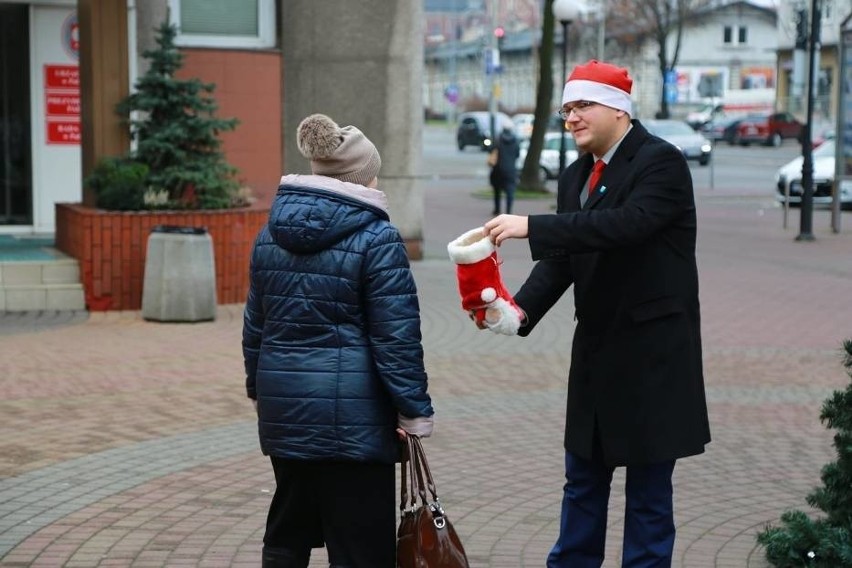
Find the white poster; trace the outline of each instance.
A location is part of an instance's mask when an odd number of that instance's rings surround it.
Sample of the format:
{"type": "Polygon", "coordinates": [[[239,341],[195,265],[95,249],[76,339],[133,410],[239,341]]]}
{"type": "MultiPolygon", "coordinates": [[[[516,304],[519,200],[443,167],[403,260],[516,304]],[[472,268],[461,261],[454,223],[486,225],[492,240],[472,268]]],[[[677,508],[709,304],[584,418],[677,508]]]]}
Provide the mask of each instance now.
{"type": "Polygon", "coordinates": [[[698,103],[711,98],[721,98],[727,89],[729,78],[729,70],[725,67],[677,67],[677,103],[698,103]]]}

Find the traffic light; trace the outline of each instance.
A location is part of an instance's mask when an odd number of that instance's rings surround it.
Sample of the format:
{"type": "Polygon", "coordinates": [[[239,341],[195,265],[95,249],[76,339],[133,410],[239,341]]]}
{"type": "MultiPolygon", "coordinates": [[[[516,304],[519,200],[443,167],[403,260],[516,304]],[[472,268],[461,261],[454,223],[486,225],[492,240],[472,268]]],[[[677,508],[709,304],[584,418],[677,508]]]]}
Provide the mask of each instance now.
{"type": "Polygon", "coordinates": [[[796,26],[796,38],[795,45],[796,49],[806,49],[808,37],[809,37],[808,24],[808,16],[805,9],[798,9],[795,16],[796,26]]]}
{"type": "Polygon", "coordinates": [[[505,29],[501,26],[499,26],[494,29],[494,35],[497,41],[497,49],[501,51],[503,47],[503,43],[505,35],[505,29]]]}

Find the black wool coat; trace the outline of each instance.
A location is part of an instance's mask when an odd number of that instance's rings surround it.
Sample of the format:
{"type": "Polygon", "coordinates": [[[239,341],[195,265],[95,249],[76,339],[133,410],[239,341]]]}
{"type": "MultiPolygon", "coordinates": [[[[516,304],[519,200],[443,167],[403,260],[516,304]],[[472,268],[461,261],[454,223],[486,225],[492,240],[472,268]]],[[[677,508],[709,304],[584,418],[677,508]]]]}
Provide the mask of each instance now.
{"type": "Polygon", "coordinates": [[[580,209],[579,194],[593,166],[593,156],[587,153],[566,168],[559,180],[557,214],[529,216],[529,243],[535,267],[514,299],[527,314],[528,322],[519,333],[526,336],[573,283],[576,324],[569,376],[565,441],[565,449],[588,459],[598,450],[608,465],[617,466],[654,463],[701,453],[710,439],[703,378],[696,256],[696,215],[690,171],[680,150],[649,132],[636,120],[602,174],[599,188],[580,209]]]}

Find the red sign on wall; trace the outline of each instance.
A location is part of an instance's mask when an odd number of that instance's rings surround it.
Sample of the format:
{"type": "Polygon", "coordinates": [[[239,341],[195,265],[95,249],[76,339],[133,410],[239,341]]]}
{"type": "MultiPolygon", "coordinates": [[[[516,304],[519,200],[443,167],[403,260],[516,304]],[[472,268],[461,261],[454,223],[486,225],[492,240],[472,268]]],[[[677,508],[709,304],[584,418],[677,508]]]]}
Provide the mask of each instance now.
{"type": "Polygon", "coordinates": [[[80,144],[81,138],[80,114],[79,67],[75,65],[48,64],[44,66],[44,82],[46,137],[46,144],[80,144]]]}
{"type": "Polygon", "coordinates": [[[80,144],[81,140],[81,129],[79,121],[52,121],[47,123],[47,142],[50,144],[80,144]]]}
{"type": "Polygon", "coordinates": [[[45,65],[45,89],[79,89],[80,84],[79,73],[79,67],[75,65],[45,65]]]}
{"type": "Polygon", "coordinates": [[[63,94],[57,93],[52,93],[48,92],[46,95],[46,116],[80,117],[80,95],[76,93],[63,94]]]}

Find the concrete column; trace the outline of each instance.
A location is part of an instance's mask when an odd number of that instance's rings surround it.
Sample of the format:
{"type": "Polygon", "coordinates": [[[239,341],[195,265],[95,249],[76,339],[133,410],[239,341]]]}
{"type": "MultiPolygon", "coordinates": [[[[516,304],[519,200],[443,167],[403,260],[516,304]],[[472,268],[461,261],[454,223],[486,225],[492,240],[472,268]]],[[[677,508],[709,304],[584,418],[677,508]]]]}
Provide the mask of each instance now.
{"type": "Polygon", "coordinates": [[[342,125],[352,124],[362,130],[376,145],[382,157],[380,188],[388,194],[392,222],[399,228],[408,246],[410,256],[415,259],[422,258],[423,197],[421,189],[413,177],[419,170],[423,114],[422,101],[422,3],[418,1],[392,2],[385,0],[362,0],[358,2],[334,2],[326,0],[281,0],[278,5],[280,9],[283,62],[284,109],[282,130],[284,153],[284,170],[288,173],[309,173],[309,162],[301,156],[296,145],[296,127],[305,116],[317,112],[325,113],[342,125]]]}
{"type": "Polygon", "coordinates": [[[136,54],[136,72],[137,78],[143,76],[147,71],[150,65],[149,61],[143,57],[143,52],[157,48],[156,40],[157,30],[162,23],[168,19],[168,7],[167,0],[134,0],[136,12],[136,33],[137,37],[136,54]]]}

